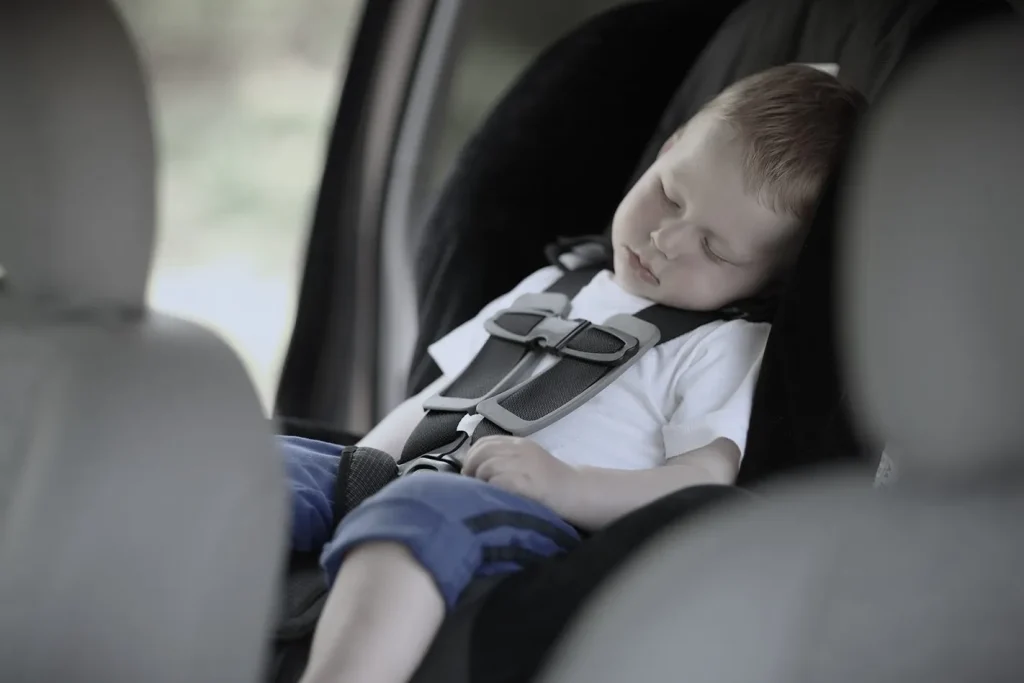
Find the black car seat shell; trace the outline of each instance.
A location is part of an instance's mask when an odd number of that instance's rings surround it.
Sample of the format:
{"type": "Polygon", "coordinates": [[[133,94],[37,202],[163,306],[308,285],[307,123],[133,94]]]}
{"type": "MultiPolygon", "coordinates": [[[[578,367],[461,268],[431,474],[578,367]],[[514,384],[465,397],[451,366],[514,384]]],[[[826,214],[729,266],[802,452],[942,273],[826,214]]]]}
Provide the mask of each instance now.
{"type": "Polygon", "coordinates": [[[155,227],[154,143],[144,77],[137,53],[112,5],[104,0],[11,0],[0,4],[0,254],[6,273],[0,304],[0,678],[6,681],[252,681],[259,673],[272,619],[286,529],[286,490],[272,436],[244,367],[224,343],[200,327],[146,311],[145,298],[155,227]]]}

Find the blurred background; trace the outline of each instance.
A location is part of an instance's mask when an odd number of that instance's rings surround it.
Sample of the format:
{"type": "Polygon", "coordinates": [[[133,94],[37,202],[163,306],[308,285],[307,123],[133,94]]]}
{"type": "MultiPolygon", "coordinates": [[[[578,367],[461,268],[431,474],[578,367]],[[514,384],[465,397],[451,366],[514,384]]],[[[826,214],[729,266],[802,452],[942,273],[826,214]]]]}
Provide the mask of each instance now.
{"type": "Polygon", "coordinates": [[[150,76],[160,149],[159,239],[148,298],[154,309],[192,319],[216,330],[242,355],[265,406],[269,410],[292,323],[304,244],[350,42],[358,21],[364,0],[120,0],[121,9],[139,41],[150,76]]]}
{"type": "MultiPolygon", "coordinates": [[[[218,332],[243,359],[269,414],[293,323],[304,251],[330,132],[352,45],[366,0],[116,0],[142,51],[150,77],[159,148],[159,236],[148,300],[154,309],[196,321],[218,332]]],[[[450,73],[440,97],[440,113],[430,149],[420,169],[426,194],[418,204],[417,214],[427,212],[459,149],[512,80],[548,45],[587,18],[625,0],[465,0],[460,7],[458,40],[450,56],[450,73]]]]}

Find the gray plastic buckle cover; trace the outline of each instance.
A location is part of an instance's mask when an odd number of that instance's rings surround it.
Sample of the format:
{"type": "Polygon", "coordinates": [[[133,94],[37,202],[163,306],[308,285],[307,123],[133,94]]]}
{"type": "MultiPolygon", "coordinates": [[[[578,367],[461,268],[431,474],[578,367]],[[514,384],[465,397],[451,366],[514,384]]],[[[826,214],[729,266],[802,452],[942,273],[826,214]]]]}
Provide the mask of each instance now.
{"type": "Polygon", "coordinates": [[[555,422],[584,404],[610,384],[660,341],[660,331],[656,326],[631,315],[620,314],[612,317],[599,327],[606,332],[612,332],[621,338],[625,335],[635,340],[635,352],[616,365],[609,365],[608,371],[591,386],[560,407],[536,420],[524,420],[501,406],[502,402],[529,382],[536,381],[543,377],[567,357],[574,357],[587,360],[567,353],[549,369],[534,378],[526,380],[498,394],[488,397],[476,406],[476,412],[513,436],[527,436],[555,422]]]}
{"type": "MultiPolygon", "coordinates": [[[[490,396],[496,395],[517,384],[530,373],[543,357],[544,353],[527,353],[512,370],[508,373],[488,392],[482,396],[465,398],[444,396],[447,387],[425,401],[423,405],[424,410],[473,413],[478,403],[490,396]]],[[[490,333],[493,320],[508,313],[520,313],[533,314],[547,318],[567,315],[572,304],[566,295],[555,293],[535,293],[523,295],[517,298],[512,306],[499,312],[485,323],[485,328],[490,333]]],[[[496,333],[497,337],[509,340],[506,335],[496,333]]],[[[499,327],[502,332],[508,332],[499,327]]]]}

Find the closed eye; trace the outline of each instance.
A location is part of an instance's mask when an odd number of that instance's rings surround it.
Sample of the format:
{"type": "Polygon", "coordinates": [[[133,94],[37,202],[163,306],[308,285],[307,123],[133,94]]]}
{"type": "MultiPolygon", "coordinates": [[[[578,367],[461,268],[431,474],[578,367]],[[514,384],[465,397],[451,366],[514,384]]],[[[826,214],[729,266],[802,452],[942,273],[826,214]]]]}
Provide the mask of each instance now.
{"type": "Polygon", "coordinates": [[[702,248],[706,256],[713,262],[720,264],[730,264],[730,262],[716,253],[711,247],[707,237],[703,237],[701,240],[702,248]]]}
{"type": "Polygon", "coordinates": [[[659,183],[659,186],[662,198],[667,204],[677,210],[682,208],[680,204],[672,200],[669,196],[665,187],[663,183],[659,183]]]}

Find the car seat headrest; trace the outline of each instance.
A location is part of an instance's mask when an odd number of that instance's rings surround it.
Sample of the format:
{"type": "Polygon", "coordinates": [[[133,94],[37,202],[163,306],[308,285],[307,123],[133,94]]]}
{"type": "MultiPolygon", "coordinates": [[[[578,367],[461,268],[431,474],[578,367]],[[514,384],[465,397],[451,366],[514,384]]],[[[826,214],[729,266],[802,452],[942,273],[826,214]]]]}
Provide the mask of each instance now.
{"type": "Polygon", "coordinates": [[[1020,311],[1020,293],[1024,288],[1024,127],[1024,28],[1019,21],[980,24],[923,52],[900,70],[867,121],[852,163],[845,199],[843,289],[849,382],[866,425],[894,447],[902,473],[913,467],[930,474],[983,473],[1018,458],[1024,443],[1024,321],[1020,311]]]}
{"type": "Polygon", "coordinates": [[[154,145],[144,79],[139,59],[121,19],[106,0],[14,0],[0,4],[0,172],[0,264],[6,272],[5,294],[74,307],[108,306],[139,307],[144,299],[154,237],[155,203],[154,145]]]}

